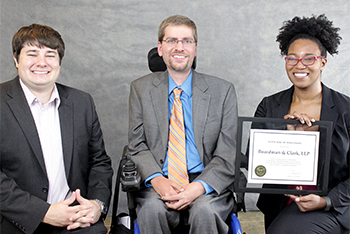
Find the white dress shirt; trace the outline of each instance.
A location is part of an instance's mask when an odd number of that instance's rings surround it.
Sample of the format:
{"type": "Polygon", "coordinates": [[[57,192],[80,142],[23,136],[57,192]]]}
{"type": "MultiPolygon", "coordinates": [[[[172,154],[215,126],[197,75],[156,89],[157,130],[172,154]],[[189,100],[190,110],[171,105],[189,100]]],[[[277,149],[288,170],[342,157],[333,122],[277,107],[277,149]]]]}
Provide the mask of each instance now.
{"type": "Polygon", "coordinates": [[[24,83],[20,79],[20,83],[23,90],[29,106],[36,125],[36,127],[39,137],[45,164],[47,175],[49,182],[49,186],[47,202],[53,204],[65,200],[70,191],[66,177],[63,155],[59,115],[58,108],[60,104],[60,99],[56,84],[50,98],[49,102],[43,105],[41,101],[34,95],[24,83]]]}

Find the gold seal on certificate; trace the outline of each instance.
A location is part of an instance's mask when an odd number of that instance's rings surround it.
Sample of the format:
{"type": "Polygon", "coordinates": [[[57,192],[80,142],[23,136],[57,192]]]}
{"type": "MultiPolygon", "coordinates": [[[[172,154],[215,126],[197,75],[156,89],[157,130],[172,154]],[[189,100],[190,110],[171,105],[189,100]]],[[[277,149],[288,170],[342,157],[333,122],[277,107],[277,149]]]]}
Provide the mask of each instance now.
{"type": "Polygon", "coordinates": [[[255,174],[260,177],[263,177],[266,173],[266,168],[264,166],[260,165],[256,167],[255,170],[255,174]]]}

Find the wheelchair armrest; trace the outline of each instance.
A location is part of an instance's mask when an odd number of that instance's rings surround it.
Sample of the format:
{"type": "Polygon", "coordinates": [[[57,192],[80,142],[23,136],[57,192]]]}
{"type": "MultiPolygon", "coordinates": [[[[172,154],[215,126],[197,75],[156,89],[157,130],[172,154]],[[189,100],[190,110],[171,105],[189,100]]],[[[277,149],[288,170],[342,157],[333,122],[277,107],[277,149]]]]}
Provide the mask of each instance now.
{"type": "Polygon", "coordinates": [[[137,167],[135,163],[126,155],[126,158],[122,164],[122,167],[120,168],[121,172],[120,182],[121,182],[123,191],[126,192],[138,191],[140,189],[141,181],[141,177],[137,169],[137,167]]]}

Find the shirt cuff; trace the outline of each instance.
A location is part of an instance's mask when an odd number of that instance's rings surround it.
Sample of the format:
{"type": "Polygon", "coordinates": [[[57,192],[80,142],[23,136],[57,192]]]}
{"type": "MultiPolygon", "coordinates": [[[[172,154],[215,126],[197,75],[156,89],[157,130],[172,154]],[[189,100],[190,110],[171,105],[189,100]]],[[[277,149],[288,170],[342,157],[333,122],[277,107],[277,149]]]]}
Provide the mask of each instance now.
{"type": "Polygon", "coordinates": [[[154,178],[159,176],[163,176],[162,174],[157,172],[158,173],[156,173],[152,175],[147,178],[146,177],[145,183],[144,181],[146,187],[151,188],[152,186],[151,182],[150,181],[154,178]]]}
{"type": "Polygon", "coordinates": [[[201,183],[205,189],[206,193],[204,194],[206,195],[214,191],[214,189],[205,182],[201,180],[194,180],[193,182],[197,181],[201,183]]]}

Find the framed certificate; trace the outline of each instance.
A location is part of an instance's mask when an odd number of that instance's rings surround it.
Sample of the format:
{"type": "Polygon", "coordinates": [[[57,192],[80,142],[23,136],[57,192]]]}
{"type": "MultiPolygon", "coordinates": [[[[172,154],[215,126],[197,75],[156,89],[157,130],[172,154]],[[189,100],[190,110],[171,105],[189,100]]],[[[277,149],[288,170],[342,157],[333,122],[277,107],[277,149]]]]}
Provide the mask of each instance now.
{"type": "Polygon", "coordinates": [[[328,184],[329,164],[331,144],[331,136],[332,122],[326,121],[318,121],[313,123],[312,127],[302,124],[297,120],[290,120],[266,118],[238,117],[237,149],[235,181],[239,181],[240,175],[244,174],[248,183],[235,183],[235,191],[259,193],[290,194],[315,194],[322,195],[327,193],[328,184]]]}

